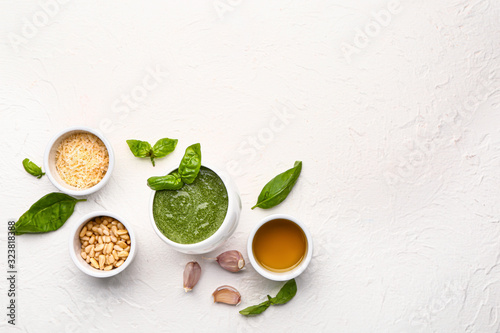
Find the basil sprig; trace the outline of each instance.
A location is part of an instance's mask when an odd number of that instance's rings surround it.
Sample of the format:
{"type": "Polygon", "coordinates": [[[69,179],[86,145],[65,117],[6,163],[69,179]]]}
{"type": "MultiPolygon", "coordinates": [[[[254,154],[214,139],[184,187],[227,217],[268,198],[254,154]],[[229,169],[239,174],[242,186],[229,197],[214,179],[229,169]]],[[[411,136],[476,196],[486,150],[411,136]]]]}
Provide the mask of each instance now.
{"type": "Polygon", "coordinates": [[[184,183],[189,184],[193,183],[197,176],[200,170],[201,166],[201,147],[199,143],[197,143],[187,147],[184,156],[180,163],[178,170],[182,180],[184,183]]]}
{"type": "Polygon", "coordinates": [[[284,201],[296,183],[301,172],[302,166],[302,161],[295,161],[294,167],[276,176],[264,186],[258,198],[256,205],[251,208],[253,209],[257,207],[265,209],[271,208],[279,204],[284,201]]]}
{"type": "Polygon", "coordinates": [[[189,184],[193,183],[199,173],[201,166],[201,145],[197,143],[186,148],[185,154],[179,165],[178,171],[165,176],[153,177],[148,178],[147,183],[150,188],[154,190],[178,190],[185,184],[183,183],[189,184]]]}
{"type": "Polygon", "coordinates": [[[178,141],[179,140],[175,139],[164,138],[157,141],[153,147],[149,143],[145,141],[138,140],[132,139],[126,141],[130,149],[134,156],[142,158],[149,157],[154,167],[155,165],[155,158],[160,158],[164,157],[174,151],[178,141]]]}
{"type": "Polygon", "coordinates": [[[27,158],[25,158],[22,162],[23,166],[27,173],[28,173],[38,178],[39,179],[45,174],[40,167],[33,162],[31,161],[27,158]]]}
{"type": "Polygon", "coordinates": [[[24,213],[14,225],[14,231],[16,235],[19,235],[27,233],[43,233],[59,229],[73,213],[76,203],[82,201],[86,201],[86,199],[77,199],[63,193],[51,193],[44,196],[31,206],[29,210],[24,213]]]}
{"type": "Polygon", "coordinates": [[[239,311],[239,313],[246,316],[250,316],[257,315],[265,311],[269,306],[274,305],[279,305],[287,303],[289,301],[296,295],[297,289],[296,281],[293,279],[286,282],[275,297],[268,296],[267,294],[268,300],[257,305],[251,306],[239,311]]]}

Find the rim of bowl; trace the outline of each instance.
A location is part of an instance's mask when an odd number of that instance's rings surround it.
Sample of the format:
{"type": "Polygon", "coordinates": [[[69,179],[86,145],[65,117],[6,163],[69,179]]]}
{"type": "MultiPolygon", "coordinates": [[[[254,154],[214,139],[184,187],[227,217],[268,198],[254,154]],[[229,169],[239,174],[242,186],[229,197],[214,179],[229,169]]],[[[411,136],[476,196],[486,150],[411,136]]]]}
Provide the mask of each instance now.
{"type": "Polygon", "coordinates": [[[313,243],[312,236],[308,229],[302,221],[292,216],[285,214],[274,214],[266,217],[256,224],[249,235],[247,243],[247,254],[253,267],[259,274],[268,279],[276,281],[285,281],[297,277],[305,271],[312,259],[313,249],[313,243]],[[298,267],[286,272],[272,272],[265,269],[256,261],[253,252],[253,240],[256,233],[260,228],[261,226],[270,221],[277,219],[285,219],[293,222],[299,226],[303,231],[306,237],[308,247],[306,256],[298,267]]]}
{"type": "MultiPolygon", "coordinates": [[[[156,194],[156,190],[151,190],[152,192],[150,198],[149,209],[150,221],[156,234],[166,243],[178,251],[196,251],[206,246],[210,245],[213,240],[219,237],[220,234],[223,233],[224,226],[227,225],[230,215],[229,213],[233,203],[233,199],[229,189],[234,190],[234,186],[231,184],[231,180],[222,172],[216,167],[209,163],[202,163],[202,166],[216,173],[218,177],[222,180],[228,195],[228,208],[224,219],[221,225],[214,234],[198,243],[190,244],[183,244],[172,241],[161,232],[157,226],[153,214],[153,206],[154,198],[156,194]]],[[[178,168],[178,166],[167,170],[167,175],[178,168]]]]}
{"type": "Polygon", "coordinates": [[[47,145],[44,156],[44,170],[49,179],[54,186],[64,193],[75,196],[85,196],[96,192],[106,185],[110,178],[114,167],[114,152],[111,144],[101,132],[92,128],[84,126],[73,126],[65,129],[53,136],[47,145]],[[108,152],[109,162],[107,172],[101,181],[95,185],[89,188],[81,190],[76,190],[70,189],[62,185],[52,174],[50,167],[56,161],[49,161],[49,156],[52,149],[56,142],[63,136],[74,131],[79,131],[91,133],[99,138],[104,144],[108,152]]]}
{"type": "Polygon", "coordinates": [[[94,211],[83,216],[75,225],[70,233],[69,246],[70,255],[72,260],[79,269],[84,273],[90,276],[98,278],[106,278],[114,276],[120,273],[130,265],[136,255],[137,249],[137,243],[135,235],[130,223],[117,214],[109,211],[94,211]],[[75,248],[75,244],[77,233],[79,233],[82,226],[92,219],[101,216],[109,216],[121,222],[126,228],[130,237],[131,243],[131,248],[128,257],[120,267],[107,271],[98,270],[92,267],[81,258],[80,253],[76,253],[75,248]]]}

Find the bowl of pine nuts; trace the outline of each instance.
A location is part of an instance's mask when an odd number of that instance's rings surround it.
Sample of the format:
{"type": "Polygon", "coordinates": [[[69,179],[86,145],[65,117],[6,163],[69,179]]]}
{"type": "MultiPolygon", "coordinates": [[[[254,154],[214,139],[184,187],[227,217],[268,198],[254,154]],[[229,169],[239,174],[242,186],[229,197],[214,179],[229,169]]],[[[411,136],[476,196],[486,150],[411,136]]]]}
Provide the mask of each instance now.
{"type": "Polygon", "coordinates": [[[105,211],[97,211],[86,215],[76,224],[71,235],[69,244],[71,257],[76,266],[83,272],[93,277],[104,278],[110,277],[118,274],[124,270],[132,261],[135,256],[136,250],[136,242],[135,235],[129,223],[119,216],[111,212],[105,211]]]}

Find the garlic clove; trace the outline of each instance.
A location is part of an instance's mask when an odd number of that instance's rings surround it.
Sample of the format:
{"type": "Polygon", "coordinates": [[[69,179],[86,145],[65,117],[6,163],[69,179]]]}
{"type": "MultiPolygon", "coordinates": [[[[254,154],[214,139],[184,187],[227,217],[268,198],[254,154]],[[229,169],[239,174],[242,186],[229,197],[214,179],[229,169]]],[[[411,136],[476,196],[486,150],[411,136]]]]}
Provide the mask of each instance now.
{"type": "Polygon", "coordinates": [[[240,294],[234,287],[226,285],[224,285],[219,287],[213,292],[214,302],[225,303],[225,304],[236,305],[240,304],[241,300],[241,296],[240,294]]]}
{"type": "Polygon", "coordinates": [[[201,268],[199,264],[195,261],[191,261],[186,264],[183,275],[183,285],[185,292],[191,291],[197,283],[199,281],[201,274],[201,268]]]}
{"type": "Polygon", "coordinates": [[[225,269],[231,272],[237,272],[243,269],[245,265],[245,263],[244,259],[242,255],[239,251],[233,250],[229,251],[227,251],[219,255],[216,259],[220,266],[225,269]]]}

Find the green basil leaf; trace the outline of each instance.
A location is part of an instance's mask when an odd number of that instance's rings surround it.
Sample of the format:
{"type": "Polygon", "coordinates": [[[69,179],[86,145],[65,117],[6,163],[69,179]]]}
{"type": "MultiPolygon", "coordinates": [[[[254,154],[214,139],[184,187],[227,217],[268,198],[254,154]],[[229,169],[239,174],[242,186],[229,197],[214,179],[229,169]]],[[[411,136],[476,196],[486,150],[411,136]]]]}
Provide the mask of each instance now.
{"type": "Polygon", "coordinates": [[[270,300],[272,304],[276,305],[279,304],[284,304],[291,300],[296,294],[297,292],[297,287],[295,279],[292,279],[285,283],[285,284],[280,290],[276,296],[270,300]]]}
{"type": "Polygon", "coordinates": [[[272,303],[268,300],[257,305],[251,306],[239,311],[240,314],[247,316],[257,315],[265,311],[272,303]]]}
{"type": "Polygon", "coordinates": [[[22,162],[23,165],[26,172],[40,179],[46,173],[43,173],[41,168],[37,165],[31,161],[27,158],[25,158],[22,162]]]}
{"type": "Polygon", "coordinates": [[[271,208],[275,206],[284,201],[290,192],[297,181],[302,169],[302,161],[295,161],[294,167],[280,174],[275,177],[265,185],[260,194],[257,201],[256,205],[252,209],[257,207],[265,209],[271,208]]]}
{"type": "Polygon", "coordinates": [[[243,315],[248,316],[257,315],[265,311],[269,306],[274,305],[284,304],[291,300],[295,296],[297,291],[297,287],[296,283],[294,279],[293,279],[286,282],[275,297],[273,299],[267,294],[268,300],[257,305],[248,307],[238,312],[243,315]]]}
{"type": "Polygon", "coordinates": [[[192,145],[187,148],[184,156],[180,163],[178,171],[184,183],[189,184],[193,183],[197,176],[201,167],[201,147],[199,143],[197,143],[192,145]]]}
{"type": "Polygon", "coordinates": [[[152,177],[148,178],[147,182],[149,187],[154,190],[177,190],[181,188],[184,184],[180,176],[176,171],[168,175],[159,177],[152,177]]]}
{"type": "Polygon", "coordinates": [[[86,201],[86,199],[77,199],[63,193],[51,193],[46,195],[33,204],[28,211],[24,213],[14,225],[14,231],[16,235],[19,235],[27,233],[42,233],[56,230],[60,228],[73,213],[76,203],[80,201],[86,201]]]}
{"type": "Polygon", "coordinates": [[[158,140],[153,147],[153,154],[155,158],[159,158],[164,157],[174,151],[176,147],[178,140],[176,139],[163,138],[163,139],[158,140]]]}
{"type": "Polygon", "coordinates": [[[151,154],[150,158],[152,163],[155,167],[155,163],[154,158],[160,158],[165,156],[174,151],[178,141],[179,140],[175,139],[164,138],[159,140],[158,140],[151,150],[151,154]]]}
{"type": "Polygon", "coordinates": [[[128,140],[126,141],[130,149],[134,156],[142,158],[146,157],[150,157],[152,153],[152,149],[151,145],[147,142],[146,141],[134,140],[128,140]]]}

